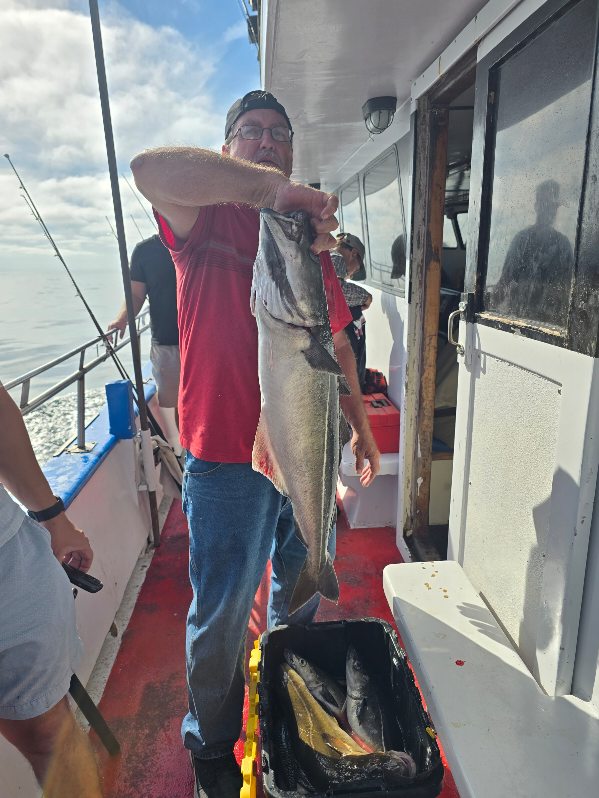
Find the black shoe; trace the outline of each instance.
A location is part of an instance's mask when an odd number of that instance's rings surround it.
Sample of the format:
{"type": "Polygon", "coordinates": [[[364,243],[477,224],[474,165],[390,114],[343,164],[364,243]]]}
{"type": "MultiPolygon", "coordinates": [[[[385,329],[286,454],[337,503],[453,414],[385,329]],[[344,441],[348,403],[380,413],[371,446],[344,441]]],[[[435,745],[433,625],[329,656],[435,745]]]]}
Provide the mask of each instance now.
{"type": "Polygon", "coordinates": [[[231,753],[220,757],[210,759],[200,758],[191,754],[192,763],[195,775],[196,789],[198,798],[238,798],[243,781],[240,769],[233,754],[231,753]]]}

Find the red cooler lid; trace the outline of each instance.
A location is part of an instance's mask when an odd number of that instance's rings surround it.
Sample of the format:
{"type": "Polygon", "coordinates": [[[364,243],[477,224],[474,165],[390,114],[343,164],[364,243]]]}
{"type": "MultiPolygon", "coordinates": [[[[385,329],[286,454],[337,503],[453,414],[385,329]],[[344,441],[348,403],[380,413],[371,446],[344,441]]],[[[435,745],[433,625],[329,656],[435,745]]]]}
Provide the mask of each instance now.
{"type": "Polygon", "coordinates": [[[371,428],[393,426],[398,426],[400,419],[400,411],[396,408],[388,397],[381,393],[362,395],[371,428]]]}

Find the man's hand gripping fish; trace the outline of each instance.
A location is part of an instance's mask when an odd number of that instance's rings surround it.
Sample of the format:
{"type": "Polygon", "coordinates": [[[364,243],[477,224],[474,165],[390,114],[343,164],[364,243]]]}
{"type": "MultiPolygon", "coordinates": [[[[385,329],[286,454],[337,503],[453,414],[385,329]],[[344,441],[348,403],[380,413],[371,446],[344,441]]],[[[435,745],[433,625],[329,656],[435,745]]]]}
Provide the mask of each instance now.
{"type": "Polygon", "coordinates": [[[339,377],[343,374],[335,356],[320,261],[310,250],[312,235],[309,220],[305,212],[282,214],[263,209],[260,215],[260,239],[253,275],[251,307],[257,321],[259,346],[258,366],[262,405],[253,449],[252,466],[271,480],[279,491],[290,498],[298,531],[308,550],[306,561],[292,595],[289,612],[298,610],[317,593],[332,601],[338,601],[339,587],[327,545],[334,518],[336,482],[340,456],[339,377]]]}

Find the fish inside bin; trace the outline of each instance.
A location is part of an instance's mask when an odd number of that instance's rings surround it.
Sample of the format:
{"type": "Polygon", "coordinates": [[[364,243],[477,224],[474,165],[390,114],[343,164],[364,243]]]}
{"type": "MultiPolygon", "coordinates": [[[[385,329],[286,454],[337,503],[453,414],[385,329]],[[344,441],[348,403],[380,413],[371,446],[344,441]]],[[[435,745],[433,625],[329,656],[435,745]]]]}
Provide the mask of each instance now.
{"type": "Polygon", "coordinates": [[[382,793],[423,798],[438,795],[442,784],[443,768],[430,720],[424,709],[405,657],[390,626],[377,619],[310,624],[305,627],[280,627],[262,636],[260,715],[263,778],[265,794],[273,796],[316,795],[378,795],[382,793]]]}

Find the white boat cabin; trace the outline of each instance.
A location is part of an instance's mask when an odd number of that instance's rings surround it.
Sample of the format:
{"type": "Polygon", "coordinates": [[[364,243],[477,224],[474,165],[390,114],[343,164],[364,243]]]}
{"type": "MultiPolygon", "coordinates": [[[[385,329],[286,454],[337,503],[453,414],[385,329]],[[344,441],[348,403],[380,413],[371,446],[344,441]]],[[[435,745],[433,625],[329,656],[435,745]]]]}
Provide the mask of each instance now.
{"type": "MultiPolygon", "coordinates": [[[[339,193],[341,229],[362,237],[366,246],[366,286],[375,298],[366,315],[367,365],[387,374],[390,396],[402,413],[396,456],[383,477],[395,515],[397,544],[407,564],[386,569],[385,588],[447,752],[462,797],[596,795],[599,772],[599,500],[596,488],[599,453],[599,125],[597,76],[599,3],[595,0],[406,0],[301,0],[264,0],[254,4],[258,13],[262,84],[286,105],[294,124],[294,178],[339,193]],[[369,99],[396,98],[393,122],[377,136],[367,131],[362,109],[369,99]],[[454,665],[466,643],[477,665],[463,671],[454,665]],[[503,709],[495,726],[492,714],[501,703],[490,688],[495,678],[503,693],[503,709]],[[528,711],[531,724],[518,721],[528,711]]],[[[381,503],[364,495],[359,524],[376,527],[381,503]]]]}

